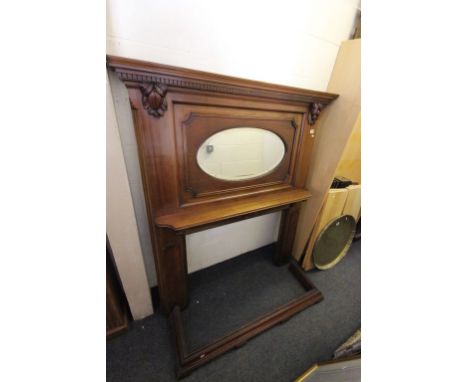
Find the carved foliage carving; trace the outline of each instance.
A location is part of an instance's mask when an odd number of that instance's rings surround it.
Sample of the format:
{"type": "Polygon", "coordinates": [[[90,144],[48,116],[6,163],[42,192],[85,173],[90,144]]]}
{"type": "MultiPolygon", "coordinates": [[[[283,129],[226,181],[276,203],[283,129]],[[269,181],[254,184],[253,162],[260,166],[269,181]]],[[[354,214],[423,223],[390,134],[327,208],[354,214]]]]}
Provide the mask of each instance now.
{"type": "Polygon", "coordinates": [[[323,108],[323,107],[322,103],[312,102],[309,107],[308,120],[309,124],[313,125],[314,124],[318,118],[323,108]]]}
{"type": "Polygon", "coordinates": [[[142,96],[143,96],[142,102],[145,109],[149,114],[155,117],[161,117],[167,109],[167,102],[166,98],[167,88],[165,85],[157,83],[152,82],[148,84],[141,85],[142,96]]]}

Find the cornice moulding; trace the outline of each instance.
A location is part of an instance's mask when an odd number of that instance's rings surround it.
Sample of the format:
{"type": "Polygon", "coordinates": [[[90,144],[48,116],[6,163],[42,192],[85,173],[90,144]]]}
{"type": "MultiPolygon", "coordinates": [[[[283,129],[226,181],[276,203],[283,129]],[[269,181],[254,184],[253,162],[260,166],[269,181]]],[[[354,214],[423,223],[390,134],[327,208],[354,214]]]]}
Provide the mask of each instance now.
{"type": "Polygon", "coordinates": [[[242,96],[248,96],[270,100],[274,99],[298,103],[313,104],[320,104],[324,107],[339,96],[336,94],[316,91],[244,79],[194,70],[130,59],[112,56],[107,56],[107,66],[116,73],[121,80],[129,87],[141,87],[145,84],[152,83],[162,87],[186,89],[242,96]]]}

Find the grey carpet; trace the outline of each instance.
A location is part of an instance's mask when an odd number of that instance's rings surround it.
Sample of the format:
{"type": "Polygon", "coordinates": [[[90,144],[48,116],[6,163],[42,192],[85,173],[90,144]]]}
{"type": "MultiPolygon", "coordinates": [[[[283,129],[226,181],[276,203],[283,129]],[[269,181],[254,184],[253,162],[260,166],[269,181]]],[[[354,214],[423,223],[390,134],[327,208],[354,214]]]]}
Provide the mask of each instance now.
{"type": "MultiPolygon", "coordinates": [[[[331,359],[334,350],[360,327],[360,241],[353,244],[348,254],[336,267],[326,271],[310,271],[307,275],[324,296],[324,300],[293,317],[287,322],[257,336],[241,348],[228,353],[195,371],[183,380],[187,382],[204,381],[252,381],[291,381],[316,362],[331,359]]],[[[266,247],[199,271],[190,276],[191,304],[182,314],[190,348],[197,347],[219,337],[301,294],[302,289],[285,267],[275,267],[271,265],[271,247],[266,247]]],[[[134,322],[128,332],[107,342],[107,380],[114,382],[176,381],[174,370],[175,364],[175,354],[167,320],[162,314],[158,313],[143,320],[134,322]]]]}

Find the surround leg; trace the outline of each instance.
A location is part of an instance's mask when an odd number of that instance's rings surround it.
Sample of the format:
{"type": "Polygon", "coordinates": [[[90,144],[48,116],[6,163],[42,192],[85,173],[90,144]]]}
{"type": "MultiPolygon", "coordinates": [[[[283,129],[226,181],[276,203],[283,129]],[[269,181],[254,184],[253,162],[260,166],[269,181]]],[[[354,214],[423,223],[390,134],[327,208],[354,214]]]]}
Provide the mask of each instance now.
{"type": "Polygon", "coordinates": [[[301,204],[297,203],[284,210],[283,210],[281,219],[280,228],[276,250],[273,258],[274,264],[279,265],[283,265],[287,263],[291,257],[296,231],[299,215],[300,205],[301,204]]]}
{"type": "Polygon", "coordinates": [[[156,228],[157,248],[155,259],[158,281],[158,286],[161,308],[164,314],[170,314],[176,305],[183,309],[188,303],[188,280],[185,235],[181,235],[172,230],[165,228],[156,228]]]}

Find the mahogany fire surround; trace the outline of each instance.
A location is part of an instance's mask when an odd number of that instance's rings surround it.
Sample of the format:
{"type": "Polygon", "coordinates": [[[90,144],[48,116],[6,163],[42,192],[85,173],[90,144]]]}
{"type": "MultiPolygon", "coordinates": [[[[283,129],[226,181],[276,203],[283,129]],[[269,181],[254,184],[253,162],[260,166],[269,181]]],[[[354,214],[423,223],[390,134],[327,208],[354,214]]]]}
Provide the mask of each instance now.
{"type": "Polygon", "coordinates": [[[240,346],[253,337],[323,299],[322,295],[310,282],[296,262],[290,257],[296,229],[300,203],[308,199],[312,194],[304,188],[318,119],[321,111],[339,95],[271,84],[122,58],[107,56],[107,64],[125,84],[128,90],[137,142],[158,281],[161,308],[170,318],[177,345],[177,375],[181,377],[227,351],[240,346]],[[187,354],[180,313],[189,303],[189,297],[185,235],[190,233],[272,212],[282,211],[280,230],[273,261],[279,266],[290,262],[289,269],[306,291],[303,295],[212,343],[191,353],[187,354]],[[196,164],[196,148],[209,136],[223,130],[240,126],[250,126],[270,130],[281,138],[286,147],[284,158],[278,166],[267,174],[250,180],[230,181],[217,179],[203,172],[196,164]]]}

